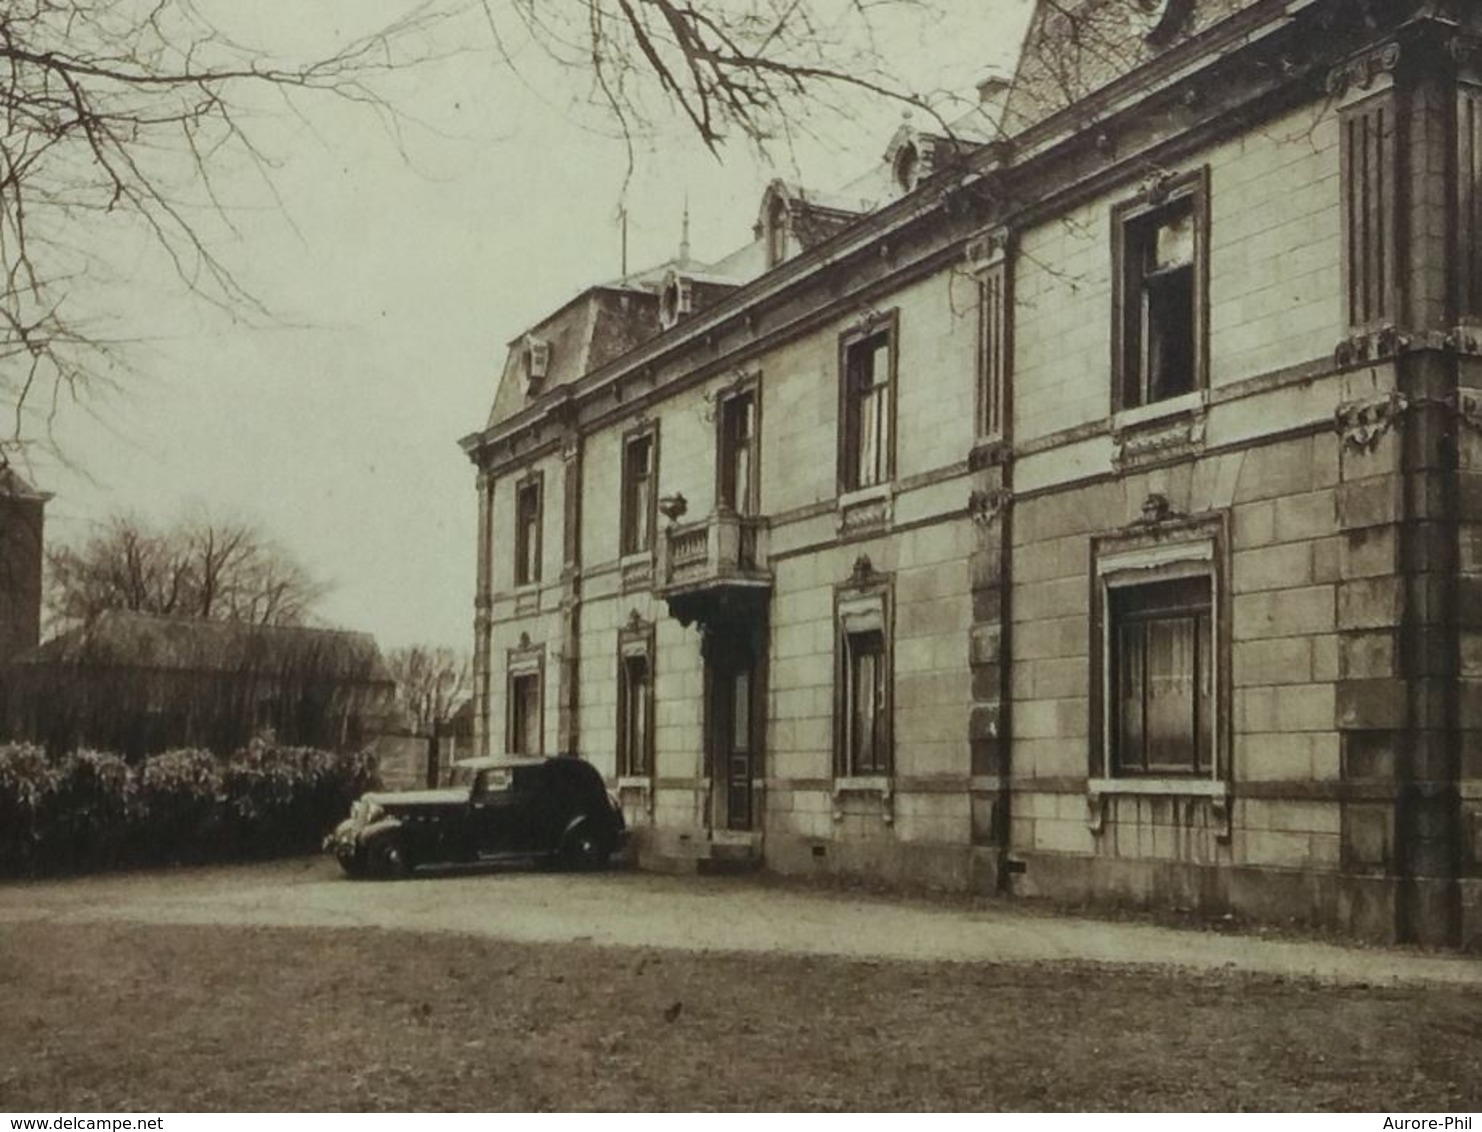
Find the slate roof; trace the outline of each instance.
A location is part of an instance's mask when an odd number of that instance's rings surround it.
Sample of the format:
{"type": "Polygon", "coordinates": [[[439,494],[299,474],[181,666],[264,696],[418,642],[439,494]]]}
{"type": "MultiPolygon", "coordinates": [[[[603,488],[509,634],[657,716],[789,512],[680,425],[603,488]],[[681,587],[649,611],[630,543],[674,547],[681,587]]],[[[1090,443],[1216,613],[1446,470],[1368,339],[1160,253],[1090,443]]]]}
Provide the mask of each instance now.
{"type": "Polygon", "coordinates": [[[330,629],[263,625],[152,615],[125,611],[107,611],[90,624],[62,634],[17,657],[15,663],[25,665],[79,665],[184,672],[233,674],[313,671],[317,676],[334,678],[348,683],[391,686],[393,682],[374,637],[367,633],[330,629]]]}

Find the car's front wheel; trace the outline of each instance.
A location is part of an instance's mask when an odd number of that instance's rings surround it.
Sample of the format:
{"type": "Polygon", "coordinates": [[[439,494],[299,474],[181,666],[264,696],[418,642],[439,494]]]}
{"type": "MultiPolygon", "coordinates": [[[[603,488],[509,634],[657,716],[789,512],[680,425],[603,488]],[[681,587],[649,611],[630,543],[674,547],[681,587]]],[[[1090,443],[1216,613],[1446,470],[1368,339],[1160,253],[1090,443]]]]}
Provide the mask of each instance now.
{"type": "Polygon", "coordinates": [[[401,846],[393,839],[383,839],[373,843],[367,848],[365,856],[367,874],[375,878],[392,880],[404,878],[410,874],[410,865],[401,846]]]}

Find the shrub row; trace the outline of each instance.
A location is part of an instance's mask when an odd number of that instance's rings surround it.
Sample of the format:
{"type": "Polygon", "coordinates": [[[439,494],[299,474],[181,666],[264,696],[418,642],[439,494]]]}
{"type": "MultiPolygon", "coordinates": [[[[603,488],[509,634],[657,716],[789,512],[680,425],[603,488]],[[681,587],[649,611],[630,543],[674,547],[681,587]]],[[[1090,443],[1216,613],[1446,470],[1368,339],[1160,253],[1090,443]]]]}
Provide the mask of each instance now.
{"type": "Polygon", "coordinates": [[[131,765],[116,754],[82,749],[55,760],[35,745],[0,745],[0,872],[13,875],[89,869],[125,864],[222,861],[293,854],[315,850],[326,832],[347,814],[351,801],[376,785],[375,762],[369,751],[342,753],[255,743],[227,758],[199,749],[167,751],[131,765]]]}

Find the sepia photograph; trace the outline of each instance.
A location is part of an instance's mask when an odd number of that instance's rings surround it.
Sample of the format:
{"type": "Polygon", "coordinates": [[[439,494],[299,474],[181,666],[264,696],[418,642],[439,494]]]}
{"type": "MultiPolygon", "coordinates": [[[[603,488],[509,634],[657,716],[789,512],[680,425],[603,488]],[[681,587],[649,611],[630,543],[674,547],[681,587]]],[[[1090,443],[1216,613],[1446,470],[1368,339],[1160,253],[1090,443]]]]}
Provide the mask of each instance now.
{"type": "Polygon", "coordinates": [[[251,1113],[393,1114],[434,1126],[462,1113],[1013,1113],[1018,1127],[1066,1127],[1076,1113],[1349,1114],[1353,1128],[1467,1132],[1482,1109],[1482,0],[0,0],[0,1115],[8,1132],[229,1132],[251,1113]]]}

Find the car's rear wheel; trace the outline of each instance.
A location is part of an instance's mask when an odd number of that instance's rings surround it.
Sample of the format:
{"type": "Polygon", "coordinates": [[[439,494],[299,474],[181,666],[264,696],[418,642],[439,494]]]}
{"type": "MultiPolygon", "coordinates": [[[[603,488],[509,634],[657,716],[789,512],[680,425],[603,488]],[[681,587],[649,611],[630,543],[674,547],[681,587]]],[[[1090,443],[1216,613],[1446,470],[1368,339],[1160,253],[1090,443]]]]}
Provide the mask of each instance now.
{"type": "Polygon", "coordinates": [[[410,872],[410,865],[401,846],[395,840],[385,839],[373,843],[366,851],[366,871],[368,875],[381,879],[393,880],[406,878],[410,872]]]}
{"type": "Polygon", "coordinates": [[[590,822],[583,822],[568,833],[560,854],[560,862],[565,868],[581,871],[592,871],[604,868],[610,855],[610,846],[590,822]]]}

